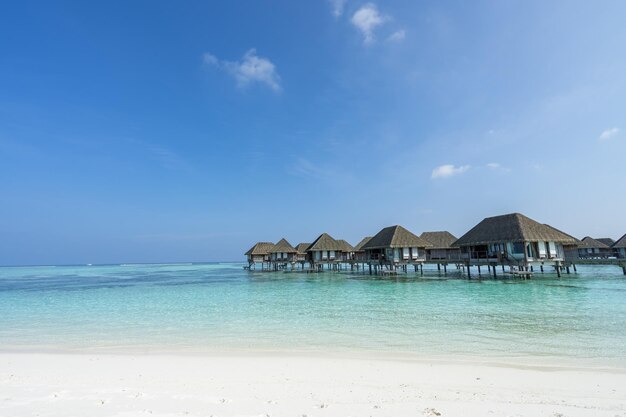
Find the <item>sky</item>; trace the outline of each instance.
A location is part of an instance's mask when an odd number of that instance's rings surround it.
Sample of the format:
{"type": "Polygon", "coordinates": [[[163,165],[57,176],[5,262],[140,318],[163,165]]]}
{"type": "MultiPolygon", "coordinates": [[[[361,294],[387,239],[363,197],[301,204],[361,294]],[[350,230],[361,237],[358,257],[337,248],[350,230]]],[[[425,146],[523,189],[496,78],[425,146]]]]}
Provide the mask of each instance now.
{"type": "Polygon", "coordinates": [[[576,236],[621,237],[626,229],[626,2],[498,0],[489,1],[341,0],[293,1],[29,1],[4,3],[0,16],[0,265],[215,261],[244,260],[243,253],[257,241],[312,242],[322,231],[354,243],[386,226],[400,224],[415,232],[447,229],[459,237],[485,217],[518,211],[576,236]]]}

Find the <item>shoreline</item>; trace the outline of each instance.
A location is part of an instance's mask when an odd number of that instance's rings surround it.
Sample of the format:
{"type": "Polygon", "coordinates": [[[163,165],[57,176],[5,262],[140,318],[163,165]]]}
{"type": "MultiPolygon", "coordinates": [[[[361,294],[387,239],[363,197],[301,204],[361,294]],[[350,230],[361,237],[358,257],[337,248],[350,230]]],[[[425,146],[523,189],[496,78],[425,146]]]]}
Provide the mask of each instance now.
{"type": "Polygon", "coordinates": [[[374,361],[400,363],[482,366],[526,370],[533,370],[550,372],[567,371],[594,372],[603,372],[617,374],[626,374],[626,365],[599,363],[586,359],[569,358],[565,361],[557,362],[549,358],[533,356],[519,357],[493,357],[474,355],[454,355],[448,354],[436,355],[413,352],[355,350],[348,349],[337,350],[249,349],[237,349],[229,348],[221,350],[179,349],[109,349],[98,348],[90,349],[64,349],[55,347],[47,349],[36,348],[32,350],[0,348],[0,357],[11,355],[24,355],[71,356],[128,357],[203,358],[299,358],[374,361]]]}
{"type": "Polygon", "coordinates": [[[480,416],[484,415],[547,416],[626,416],[626,393],[623,389],[624,372],[613,372],[594,369],[523,369],[482,364],[443,363],[435,361],[413,361],[334,357],[246,355],[242,356],[138,355],[0,353],[0,414],[14,417],[34,415],[155,416],[280,416],[284,415],[305,416],[480,416]]]}

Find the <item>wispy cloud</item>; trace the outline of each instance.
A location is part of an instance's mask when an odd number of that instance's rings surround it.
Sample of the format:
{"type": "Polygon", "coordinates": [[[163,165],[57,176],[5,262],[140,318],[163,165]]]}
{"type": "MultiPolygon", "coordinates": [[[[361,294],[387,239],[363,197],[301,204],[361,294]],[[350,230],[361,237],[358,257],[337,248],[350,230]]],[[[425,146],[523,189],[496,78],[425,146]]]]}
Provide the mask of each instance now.
{"type": "Polygon", "coordinates": [[[501,172],[503,173],[507,173],[511,171],[510,169],[497,162],[491,162],[486,164],[485,163],[485,167],[489,169],[489,170],[501,172]]]}
{"type": "Polygon", "coordinates": [[[172,171],[177,171],[190,172],[194,170],[193,165],[184,157],[170,148],[161,145],[138,139],[132,138],[128,138],[123,140],[132,146],[134,152],[138,152],[154,161],[164,169],[172,171]]]}
{"type": "Polygon", "coordinates": [[[375,39],[375,29],[385,23],[389,18],[381,14],[378,10],[377,6],[373,3],[367,3],[357,10],[351,18],[351,22],[363,35],[365,44],[371,44],[375,39]]]}
{"type": "Polygon", "coordinates": [[[432,172],[431,177],[433,179],[443,179],[462,174],[466,172],[471,168],[470,165],[463,165],[457,167],[451,164],[446,164],[435,168],[432,172]]]}
{"type": "Polygon", "coordinates": [[[606,141],[611,139],[617,135],[620,131],[620,129],[616,127],[612,128],[610,128],[603,131],[600,135],[598,139],[601,141],[606,141]]]}
{"type": "Polygon", "coordinates": [[[161,146],[156,146],[150,145],[149,149],[155,159],[160,163],[163,168],[174,171],[191,171],[192,169],[191,165],[182,157],[180,155],[169,149],[161,146]]]}
{"type": "Polygon", "coordinates": [[[387,39],[392,42],[400,42],[404,40],[406,36],[406,33],[404,29],[403,29],[393,32],[387,39]]]}
{"type": "Polygon", "coordinates": [[[335,17],[339,17],[343,14],[345,5],[347,1],[348,0],[328,0],[331,4],[332,9],[332,13],[335,17]]]}
{"type": "Polygon", "coordinates": [[[290,167],[289,170],[291,174],[303,177],[317,179],[327,179],[333,176],[333,172],[310,161],[304,158],[298,157],[295,161],[290,167]]]}
{"type": "Polygon", "coordinates": [[[221,60],[209,53],[204,54],[203,59],[205,64],[225,70],[235,78],[239,87],[244,88],[253,83],[258,83],[266,85],[276,92],[281,92],[280,77],[277,72],[275,64],[267,58],[263,57],[257,55],[256,49],[252,48],[246,52],[240,61],[231,61],[221,60]]]}

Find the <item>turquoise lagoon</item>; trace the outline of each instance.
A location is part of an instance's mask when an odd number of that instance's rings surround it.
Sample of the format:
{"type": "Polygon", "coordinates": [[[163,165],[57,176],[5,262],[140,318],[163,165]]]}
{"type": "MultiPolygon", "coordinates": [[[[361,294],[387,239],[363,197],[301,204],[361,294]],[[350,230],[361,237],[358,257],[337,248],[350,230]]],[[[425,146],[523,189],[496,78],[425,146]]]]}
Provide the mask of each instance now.
{"type": "Polygon", "coordinates": [[[316,274],[247,272],[240,263],[184,264],[32,267],[0,267],[0,351],[122,352],[175,353],[272,352],[381,355],[397,358],[435,358],[537,364],[626,367],[626,279],[618,267],[579,267],[578,273],[558,278],[551,274],[538,274],[531,280],[507,279],[466,279],[456,272],[444,276],[435,270],[425,270],[423,276],[410,273],[405,276],[386,278],[344,272],[316,274]]]}

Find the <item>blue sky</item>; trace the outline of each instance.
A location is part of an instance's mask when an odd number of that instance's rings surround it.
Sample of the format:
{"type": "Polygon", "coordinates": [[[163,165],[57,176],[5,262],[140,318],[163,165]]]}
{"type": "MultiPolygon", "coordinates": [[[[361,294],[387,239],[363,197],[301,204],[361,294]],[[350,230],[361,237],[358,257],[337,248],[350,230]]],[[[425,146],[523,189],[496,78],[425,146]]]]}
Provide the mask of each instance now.
{"type": "Polygon", "coordinates": [[[387,225],[401,224],[415,232],[447,229],[459,236],[484,217],[518,211],[578,236],[619,237],[626,232],[626,33],[624,1],[539,1],[252,1],[243,1],[207,1],[13,2],[3,5],[0,20],[0,264],[34,264],[235,260],[257,240],[311,241],[323,230],[353,243],[387,225]]]}

